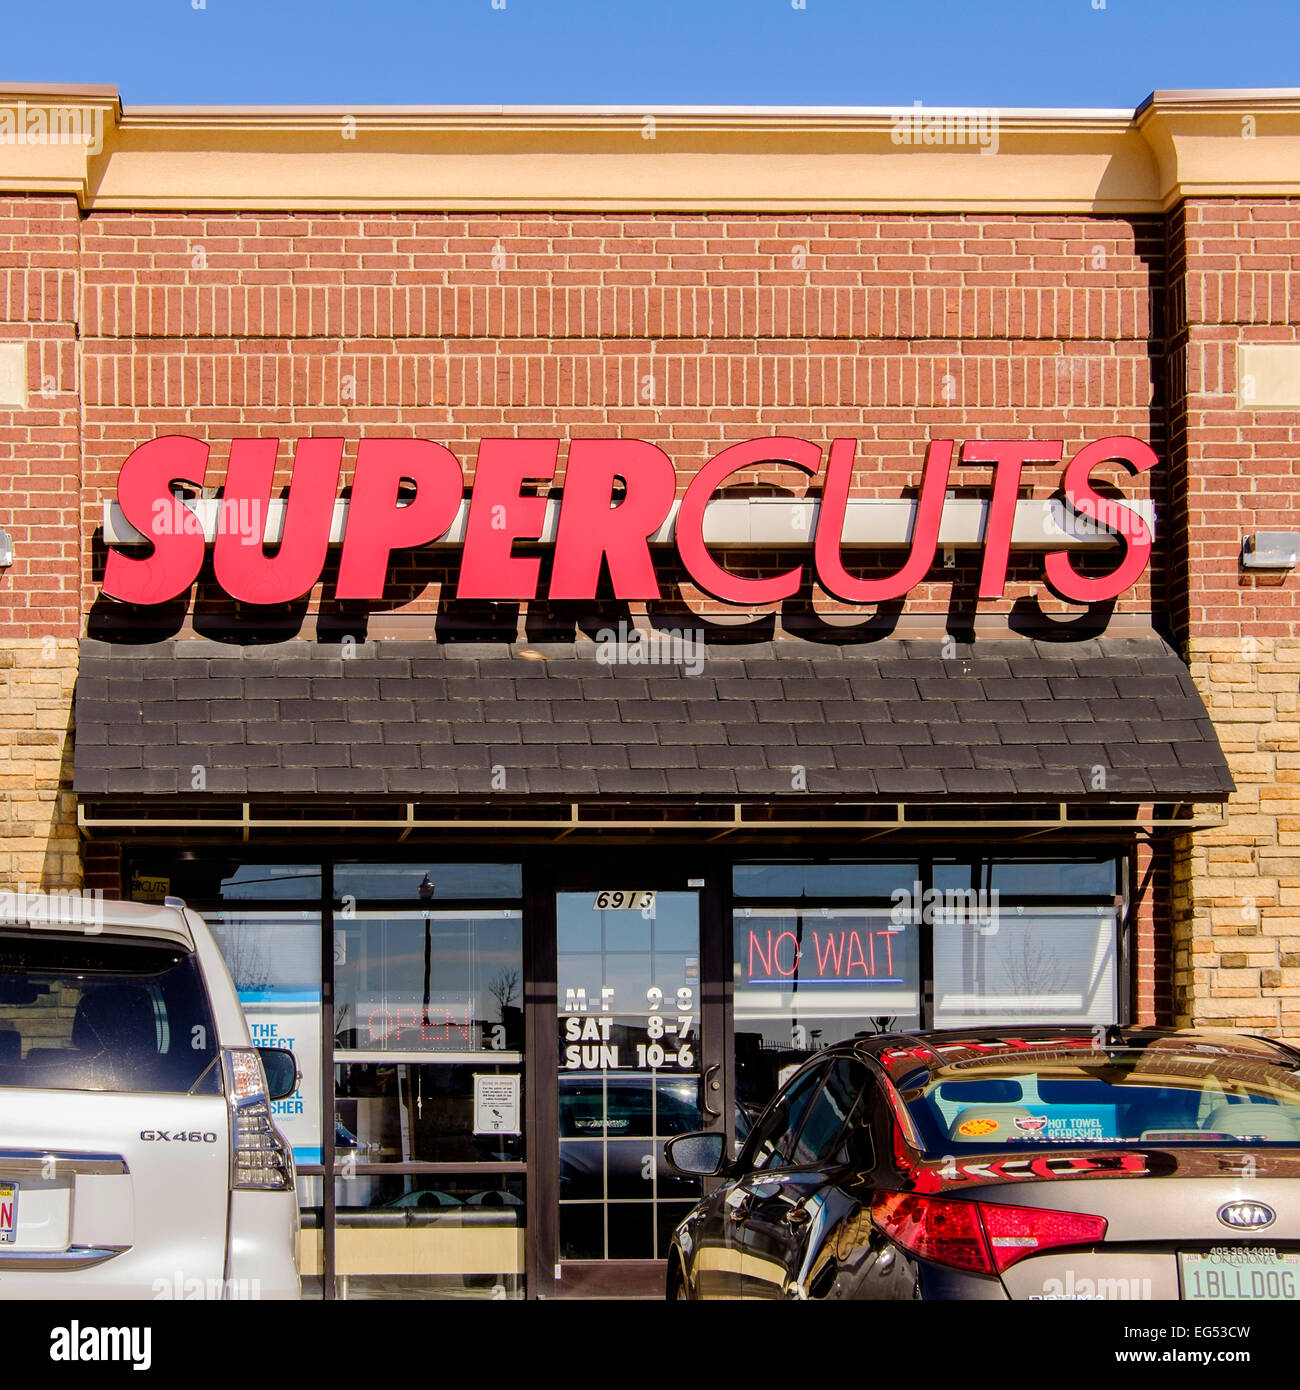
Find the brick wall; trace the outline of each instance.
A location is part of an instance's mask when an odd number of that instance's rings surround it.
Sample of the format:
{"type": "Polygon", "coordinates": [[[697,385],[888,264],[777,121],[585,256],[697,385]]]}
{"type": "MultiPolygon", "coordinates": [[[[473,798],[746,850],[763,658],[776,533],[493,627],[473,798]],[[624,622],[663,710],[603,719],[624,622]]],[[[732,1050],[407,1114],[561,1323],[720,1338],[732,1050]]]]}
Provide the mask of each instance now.
{"type": "Polygon", "coordinates": [[[0,341],[26,346],[27,408],[0,408],[0,474],[5,481],[0,524],[14,538],[15,564],[0,572],[0,886],[76,887],[81,879],[71,782],[71,703],[76,664],[76,639],[81,629],[79,516],[80,468],[77,317],[80,217],[72,198],[0,198],[0,341]]]}
{"type": "MultiPolygon", "coordinates": [[[[89,216],[84,233],[86,536],[125,456],[142,439],[168,431],[198,433],[213,443],[212,473],[223,475],[229,438],[262,432],[282,438],[280,482],[288,479],[291,441],[303,435],[407,434],[448,444],[471,477],[477,440],[486,435],[641,437],[665,448],[684,479],[723,445],[764,434],[859,438],[857,495],[895,497],[916,483],[929,438],[1065,433],[1067,452],[1104,433],[1134,433],[1163,448],[1151,410],[1150,293],[1162,272],[1163,224],[1150,218],[673,215],[513,217],[290,215],[190,216],[108,213],[89,216]]],[[[406,614],[433,613],[444,595],[436,567],[395,576],[395,599],[406,614]]],[[[943,613],[970,578],[962,570],[911,595],[908,611],[943,613]]],[[[1002,610],[1037,595],[1052,613],[1063,607],[1042,594],[1040,563],[1017,561],[1002,610]]],[[[807,480],[790,470],[753,471],[739,480],[803,493],[807,480]]],[[[1027,468],[1025,482],[1041,497],[1055,490],[1060,467],[1027,468]]],[[[988,468],[956,469],[953,489],[987,488],[988,468]]],[[[1119,607],[1147,611],[1151,593],[1142,584],[1119,607]]],[[[1162,481],[1122,479],[1132,496],[1162,481]]]]}
{"type": "MultiPolygon", "coordinates": [[[[1067,452],[1104,433],[1137,433],[1165,455],[1164,414],[1154,407],[1166,234],[1160,218],[991,216],[510,216],[91,213],[81,224],[72,203],[14,199],[1,205],[11,232],[0,333],[39,340],[32,359],[33,410],[0,418],[0,444],[31,482],[10,504],[22,561],[0,583],[0,615],[12,654],[0,714],[15,731],[11,751],[6,783],[47,815],[8,804],[7,873],[55,882],[77,872],[63,777],[70,638],[97,597],[101,506],[127,453],[145,439],[172,431],[211,440],[213,475],[222,477],[230,437],[274,433],[284,441],[279,482],[287,482],[291,440],[306,435],[410,434],[449,444],[470,477],[482,435],[638,436],[665,447],[684,478],[722,445],[765,433],[860,439],[856,495],[894,497],[915,484],[929,438],[1064,434],[1067,452]],[[47,636],[56,638],[58,682],[46,672],[47,636]],[[76,396],[79,303],[84,401],[76,396]],[[71,522],[82,470],[79,539],[71,522]]],[[[1152,891],[1141,894],[1135,975],[1142,1017],[1160,1015],[1167,990],[1152,891]]],[[[396,572],[393,607],[426,622],[443,600],[437,567],[396,572]]],[[[908,612],[942,614],[970,601],[970,565],[963,562],[909,596],[908,612]]],[[[1016,559],[1005,599],[980,611],[1003,613],[1032,600],[1058,615],[1064,608],[1043,594],[1038,561],[1016,559]]],[[[1163,601],[1161,565],[1118,606],[1140,613],[1163,601]]],[[[747,476],[753,486],[804,488],[803,480],[772,469],[747,476]]],[[[1164,499],[1171,480],[1159,471],[1123,489],[1164,499]]],[[[1034,496],[1053,492],[1059,471],[1027,469],[1034,496]]],[[[986,488],[986,469],[957,470],[957,491],[986,488]]],[[[330,607],[327,584],[306,610],[330,607]]]]}
{"type": "Polygon", "coordinates": [[[1171,579],[1176,627],[1238,784],[1225,828],[1182,840],[1175,855],[1175,987],[1180,1020],[1241,1026],[1293,1036],[1300,1032],[1300,635],[1295,619],[1295,574],[1244,571],[1238,564],[1243,537],[1257,529],[1300,529],[1300,420],[1294,411],[1241,409],[1237,401],[1236,344],[1300,341],[1300,298],[1294,273],[1300,225],[1300,202],[1283,199],[1250,201],[1191,201],[1171,220],[1170,245],[1173,377],[1186,385],[1186,397],[1171,422],[1171,467],[1178,528],[1171,579]]]}
{"type": "Polygon", "coordinates": [[[1129,888],[1131,904],[1133,939],[1130,976],[1133,994],[1132,1020],[1137,1024],[1167,1026],[1172,1022],[1170,890],[1169,878],[1170,856],[1167,844],[1142,840],[1135,847],[1129,888]]]}
{"type": "MultiPolygon", "coordinates": [[[[287,482],[291,441],[305,434],[420,436],[449,445],[472,477],[476,442],[485,435],[633,436],[661,444],[685,479],[719,447],[752,436],[787,432],[821,442],[842,432],[860,439],[855,494],[893,498],[914,485],[930,437],[1065,436],[1067,453],[1103,433],[1136,433],[1164,453],[1163,414],[1152,409],[1165,229],[1160,218],[988,216],[566,216],[144,215],[93,213],[83,226],[86,486],[82,533],[89,544],[123,459],[141,440],[167,432],[193,433],[213,442],[212,474],[223,476],[229,438],[265,432],[283,440],[277,485],[287,482]]],[[[1167,858],[1142,850],[1134,976],[1139,1017],[1148,1022],[1168,1014],[1168,963],[1157,942],[1158,887],[1167,858]]],[[[396,561],[391,605],[417,622],[444,607],[448,562],[428,555],[396,561]]],[[[909,613],[946,614],[972,602],[974,561],[964,559],[908,596],[909,613]]],[[[1066,610],[1043,592],[1040,560],[1016,557],[1004,601],[980,609],[1005,614],[1033,599],[1054,615],[1066,610]]],[[[768,469],[742,478],[757,487],[804,489],[803,477],[768,469]]],[[[1121,482],[1127,494],[1163,496],[1168,481],[1159,473],[1121,482]]],[[[1120,611],[1148,612],[1154,594],[1148,580],[1119,602],[1120,611]]],[[[1026,470],[1034,496],[1055,491],[1058,467],[1026,470]]],[[[986,468],[956,470],[957,491],[987,489],[986,468]]],[[[304,610],[329,612],[328,572],[304,610]]],[[[711,609],[678,573],[683,601],[711,609]]],[[[83,579],[87,607],[98,593],[93,567],[83,579]]],[[[219,607],[200,581],[204,611],[219,607]]]]}

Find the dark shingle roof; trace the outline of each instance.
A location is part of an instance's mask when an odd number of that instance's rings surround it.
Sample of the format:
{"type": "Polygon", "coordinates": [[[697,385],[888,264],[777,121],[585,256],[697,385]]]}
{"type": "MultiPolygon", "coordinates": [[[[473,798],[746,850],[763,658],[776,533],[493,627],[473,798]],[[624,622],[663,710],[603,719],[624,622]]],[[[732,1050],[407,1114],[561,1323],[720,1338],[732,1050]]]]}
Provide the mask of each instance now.
{"type": "Polygon", "coordinates": [[[525,662],[504,645],[399,641],[365,642],[346,660],[338,646],[305,642],[238,648],[196,638],[135,647],[83,640],[76,698],[75,789],[80,796],[115,797],[190,794],[194,767],[203,767],[207,793],[253,797],[556,798],[759,799],[1133,801],[1223,799],[1234,787],[1208,715],[1184,664],[1160,637],[1152,635],[1062,643],[1010,638],[955,646],[907,639],[835,647],[798,641],[710,648],[697,675],[682,665],[602,665],[594,645],[545,647],[546,662],[525,662]]]}

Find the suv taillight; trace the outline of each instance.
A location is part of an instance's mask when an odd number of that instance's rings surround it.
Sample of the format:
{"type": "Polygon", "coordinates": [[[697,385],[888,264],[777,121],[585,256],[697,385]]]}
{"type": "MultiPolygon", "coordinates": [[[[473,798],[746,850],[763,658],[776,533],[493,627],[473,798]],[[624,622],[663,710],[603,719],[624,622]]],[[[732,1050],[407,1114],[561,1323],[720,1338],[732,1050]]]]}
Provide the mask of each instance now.
{"type": "Polygon", "coordinates": [[[296,1183],[291,1151],[274,1125],[260,1058],[254,1050],[228,1050],[226,1054],[228,1093],[231,1113],[231,1189],[291,1191],[296,1183]]]}
{"type": "Polygon", "coordinates": [[[1103,1239],[1108,1225],[1105,1218],[1044,1208],[1028,1208],[926,1196],[913,1193],[878,1193],[871,1212],[876,1226],[897,1243],[921,1257],[952,1267],[988,1275],[1000,1273],[1022,1258],[1055,1247],[1096,1243],[1103,1239]]]}

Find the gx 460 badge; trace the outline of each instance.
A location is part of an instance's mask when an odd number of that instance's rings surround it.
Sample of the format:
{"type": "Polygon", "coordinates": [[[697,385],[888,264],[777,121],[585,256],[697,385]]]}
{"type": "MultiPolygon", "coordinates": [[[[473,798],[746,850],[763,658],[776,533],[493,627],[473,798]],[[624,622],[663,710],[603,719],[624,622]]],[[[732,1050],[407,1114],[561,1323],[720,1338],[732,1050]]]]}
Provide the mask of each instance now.
{"type": "Polygon", "coordinates": [[[139,1132],[140,1140],[148,1142],[171,1142],[212,1143],[218,1142],[216,1132],[182,1131],[172,1132],[161,1130],[145,1130],[139,1132]]]}

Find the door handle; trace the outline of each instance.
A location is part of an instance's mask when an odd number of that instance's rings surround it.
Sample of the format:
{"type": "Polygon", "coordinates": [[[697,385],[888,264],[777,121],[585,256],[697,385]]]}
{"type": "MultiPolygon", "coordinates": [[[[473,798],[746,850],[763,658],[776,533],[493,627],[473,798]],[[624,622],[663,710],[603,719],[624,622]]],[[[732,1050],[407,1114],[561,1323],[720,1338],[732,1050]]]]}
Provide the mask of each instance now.
{"type": "Polygon", "coordinates": [[[730,1218],[733,1222],[741,1222],[747,1220],[751,1213],[751,1198],[747,1195],[734,1202],[727,1205],[730,1218]]]}
{"type": "Polygon", "coordinates": [[[702,1079],[701,1102],[703,1114],[710,1119],[718,1119],[721,1115],[721,1110],[713,1108],[709,1103],[709,1092],[719,1088],[719,1083],[710,1080],[719,1069],[720,1071],[721,1063],[714,1063],[706,1068],[702,1079]]]}
{"type": "Polygon", "coordinates": [[[796,1228],[806,1226],[811,1220],[810,1214],[804,1206],[794,1206],[785,1213],[785,1220],[789,1225],[796,1228]]]}

